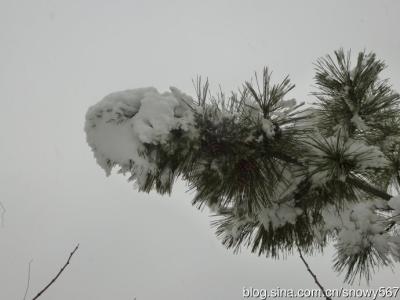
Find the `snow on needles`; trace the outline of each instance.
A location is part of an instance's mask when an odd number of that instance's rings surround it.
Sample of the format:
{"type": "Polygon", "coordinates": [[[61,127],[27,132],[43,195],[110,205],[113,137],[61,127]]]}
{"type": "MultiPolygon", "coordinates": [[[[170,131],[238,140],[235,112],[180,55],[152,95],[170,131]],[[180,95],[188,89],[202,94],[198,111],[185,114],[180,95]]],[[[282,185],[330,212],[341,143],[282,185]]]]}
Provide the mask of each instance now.
{"type": "Polygon", "coordinates": [[[368,201],[351,204],[339,211],[335,206],[325,208],[323,212],[324,221],[325,225],[320,229],[323,231],[333,231],[337,232],[337,240],[336,245],[339,257],[347,257],[359,254],[372,248],[382,259],[387,260],[391,257],[396,260],[400,259],[400,240],[398,236],[392,235],[386,230],[388,224],[385,216],[376,212],[376,208],[383,204],[377,201],[368,201]]]}
{"type": "Polygon", "coordinates": [[[329,180],[334,179],[344,181],[351,171],[355,171],[361,173],[368,169],[378,169],[384,167],[389,163],[385,156],[377,146],[367,144],[361,140],[357,140],[343,136],[337,135],[326,138],[317,133],[311,139],[309,143],[310,147],[310,153],[305,154],[305,159],[309,169],[314,185],[323,185],[329,180]],[[340,160],[335,159],[340,156],[340,160]]]}
{"type": "Polygon", "coordinates": [[[113,166],[119,165],[122,171],[131,171],[133,180],[142,185],[147,175],[155,170],[156,166],[151,157],[146,156],[144,144],[160,144],[165,143],[171,130],[179,128],[186,131],[192,130],[193,117],[191,112],[184,100],[185,95],[175,88],[171,88],[171,92],[159,93],[154,87],[147,87],[111,93],[96,104],[88,109],[86,116],[85,129],[88,143],[92,149],[98,163],[109,175],[113,166]]]}

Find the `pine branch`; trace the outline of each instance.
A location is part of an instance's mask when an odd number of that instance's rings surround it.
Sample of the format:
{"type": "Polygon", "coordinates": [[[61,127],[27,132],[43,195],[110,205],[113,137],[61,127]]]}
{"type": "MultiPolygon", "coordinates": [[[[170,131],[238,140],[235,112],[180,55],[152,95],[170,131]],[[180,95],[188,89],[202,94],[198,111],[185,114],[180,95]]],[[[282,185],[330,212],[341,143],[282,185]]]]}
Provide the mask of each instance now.
{"type": "Polygon", "coordinates": [[[351,184],[364,191],[368,193],[388,201],[393,197],[389,194],[375,187],[361,179],[356,177],[347,177],[346,181],[350,184],[351,184]]]}
{"type": "MultiPolygon", "coordinates": [[[[174,181],[181,176],[196,193],[192,203],[199,208],[208,206],[217,212],[217,234],[228,248],[251,247],[252,251],[277,257],[280,252],[292,251],[296,245],[305,253],[310,253],[317,247],[322,249],[331,237],[340,241],[339,229],[331,230],[324,227],[324,210],[332,206],[344,212],[358,202],[368,206],[369,201],[376,198],[390,201],[392,188],[400,189],[399,154],[400,140],[400,95],[394,91],[387,80],[380,80],[379,75],[386,65],[372,53],[360,52],[355,65],[350,62],[351,54],[340,49],[331,56],[319,59],[316,65],[316,102],[313,107],[299,111],[295,99],[284,99],[294,87],[286,76],[279,84],[272,84],[271,73],[267,68],[243,85],[242,90],[227,97],[220,89],[214,98],[211,94],[208,79],[203,82],[199,76],[193,82],[196,92],[194,99],[171,87],[171,92],[178,100],[178,106],[174,106],[174,121],[169,131],[162,140],[146,135],[147,142],[139,143],[136,152],[153,167],[147,170],[128,157],[120,164],[107,157],[99,163],[108,173],[113,166],[121,166],[121,173],[131,173],[129,180],[135,180],[141,191],[149,192],[154,189],[160,194],[171,193],[174,181]],[[315,229],[321,229],[320,236],[315,234],[315,229]]],[[[358,273],[369,274],[367,269],[379,264],[388,265],[388,258],[373,247],[360,247],[359,253],[348,255],[344,244],[336,270],[349,269],[347,279],[358,273]]],[[[101,101],[95,110],[91,109],[87,119],[88,141],[98,134],[90,129],[95,127],[104,110],[110,108],[101,101]]],[[[388,238],[392,233],[397,235],[395,222],[384,220],[380,238],[392,246],[388,238]]],[[[387,203],[371,208],[371,214],[382,215],[394,211],[387,203]]],[[[299,248],[300,257],[317,283],[316,275],[312,273],[299,248]]],[[[91,145],[94,152],[99,154],[102,142],[91,145]]],[[[140,117],[123,111],[123,119],[140,117]]],[[[133,90],[132,95],[143,96],[133,90]]]]}
{"type": "Polygon", "coordinates": [[[71,252],[67,261],[56,275],[35,297],[31,300],[35,300],[37,299],[53,284],[58,278],[65,269],[69,264],[72,257],[77,250],[78,250],[79,244],[78,244],[72,252],[71,252]]]}
{"type": "Polygon", "coordinates": [[[323,294],[327,300],[332,300],[332,298],[327,296],[326,292],[324,288],[320,283],[318,280],[317,276],[313,273],[308,264],[306,260],[305,260],[299,247],[297,245],[297,249],[300,257],[302,261],[306,267],[307,271],[310,273],[313,278],[315,282],[321,290],[323,294]]]}
{"type": "MultiPolygon", "coordinates": [[[[350,184],[368,193],[383,199],[389,201],[393,196],[375,187],[361,179],[356,177],[347,177],[346,181],[350,184]]],[[[300,166],[304,166],[304,164],[296,159],[296,158],[288,156],[283,153],[274,153],[274,156],[279,159],[288,163],[291,163],[300,166]]]]}
{"type": "Polygon", "coordinates": [[[396,224],[396,222],[395,221],[391,221],[387,227],[384,232],[389,232],[396,224]]]}

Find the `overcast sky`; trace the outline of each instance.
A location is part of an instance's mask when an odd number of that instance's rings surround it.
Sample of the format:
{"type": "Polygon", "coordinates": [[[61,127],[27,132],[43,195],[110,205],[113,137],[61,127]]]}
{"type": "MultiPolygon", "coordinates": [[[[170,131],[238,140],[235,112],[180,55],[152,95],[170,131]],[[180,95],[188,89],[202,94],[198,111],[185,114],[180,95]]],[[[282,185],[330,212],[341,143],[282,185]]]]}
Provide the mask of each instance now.
{"type": "MultiPolygon", "coordinates": [[[[190,94],[194,94],[191,80],[198,74],[209,77],[215,88],[219,83],[225,91],[235,89],[265,65],[274,70],[273,79],[279,80],[288,73],[297,87],[291,95],[299,100],[312,101],[313,63],[319,57],[339,48],[375,51],[389,66],[383,75],[391,78],[394,88],[400,91],[400,1],[203,1],[32,1],[0,0],[0,167],[0,199],[6,208],[4,227],[0,229],[0,299],[22,299],[26,286],[28,263],[32,258],[29,300],[54,276],[76,244],[81,245],[68,268],[41,299],[73,300],[117,300],[188,299],[201,300],[242,299],[242,287],[268,288],[316,288],[313,281],[296,255],[276,261],[253,255],[245,250],[237,256],[223,248],[210,226],[208,213],[196,210],[190,203],[192,196],[181,181],[177,184],[171,197],[138,193],[122,175],[107,177],[97,164],[86,142],[83,128],[86,109],[110,92],[137,87],[152,86],[164,92],[171,84],[190,94]]],[[[333,254],[332,248],[308,261],[326,288],[342,287],[343,278],[331,270],[333,254]]],[[[400,268],[396,266],[393,273],[389,268],[379,271],[370,283],[371,287],[399,285],[400,268]]]]}

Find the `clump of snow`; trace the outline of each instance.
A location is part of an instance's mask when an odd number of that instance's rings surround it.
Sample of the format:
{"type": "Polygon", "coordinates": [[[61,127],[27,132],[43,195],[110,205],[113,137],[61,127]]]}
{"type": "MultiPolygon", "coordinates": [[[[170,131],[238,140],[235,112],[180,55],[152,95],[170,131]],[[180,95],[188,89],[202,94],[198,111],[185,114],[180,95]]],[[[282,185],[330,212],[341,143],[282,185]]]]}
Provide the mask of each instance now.
{"type": "Polygon", "coordinates": [[[398,149],[400,149],[400,136],[396,135],[387,135],[389,136],[385,136],[385,138],[382,142],[381,146],[384,151],[392,151],[398,149]]]}
{"type": "Polygon", "coordinates": [[[268,138],[273,138],[275,134],[274,128],[274,124],[269,119],[263,118],[262,121],[262,128],[268,138]]]}
{"type": "Polygon", "coordinates": [[[390,256],[397,259],[399,254],[400,241],[398,237],[390,234],[385,230],[387,225],[385,217],[377,213],[376,209],[380,204],[375,201],[367,201],[354,204],[349,204],[345,207],[339,210],[333,206],[329,206],[323,210],[323,215],[324,225],[321,229],[321,237],[327,232],[337,232],[337,242],[336,246],[339,251],[339,256],[347,256],[356,255],[368,249],[373,248],[377,251],[382,258],[387,258],[390,256]]]}
{"type": "Polygon", "coordinates": [[[395,214],[400,214],[400,194],[399,196],[393,197],[388,201],[388,205],[393,209],[395,210],[395,214]]]}
{"type": "Polygon", "coordinates": [[[280,102],[280,106],[283,108],[293,108],[295,106],[297,102],[295,98],[291,98],[293,99],[283,100],[280,102]]]}
{"type": "Polygon", "coordinates": [[[273,203],[271,206],[265,207],[259,212],[258,217],[259,220],[263,225],[266,230],[268,230],[270,226],[274,229],[284,226],[288,223],[295,224],[297,217],[303,213],[302,209],[294,206],[294,201],[290,201],[283,203],[273,203]]]}
{"type": "Polygon", "coordinates": [[[361,141],[360,140],[348,139],[345,145],[348,155],[352,158],[356,160],[357,166],[359,170],[364,170],[368,168],[381,168],[385,166],[389,163],[385,156],[379,148],[379,147],[372,145],[368,145],[361,141]]]}
{"type": "Polygon", "coordinates": [[[354,80],[355,77],[357,73],[358,69],[359,68],[355,67],[350,71],[350,79],[353,80],[354,80]]]}
{"type": "MultiPolygon", "coordinates": [[[[243,233],[244,231],[243,232],[244,227],[255,222],[254,218],[253,218],[248,215],[243,215],[243,216],[235,218],[233,222],[229,222],[231,223],[225,227],[225,235],[234,241],[238,240],[243,233]]],[[[218,207],[217,209],[214,205],[213,207],[214,211],[218,211],[218,207]]]]}
{"type": "MultiPolygon", "coordinates": [[[[188,97],[175,88],[171,88],[172,92],[159,93],[155,88],[151,87],[116,92],[109,95],[87,110],[85,128],[88,143],[91,147],[98,163],[109,175],[115,164],[121,167],[122,172],[130,171],[132,175],[130,179],[135,180],[139,186],[143,185],[148,174],[156,171],[156,166],[153,158],[145,153],[145,144],[162,144],[166,142],[172,129],[182,129],[190,134],[194,134],[193,115],[185,101],[189,101],[188,97]]],[[[161,179],[166,180],[167,176],[166,172],[161,179]]]]}
{"type": "Polygon", "coordinates": [[[295,122],[296,126],[299,130],[306,129],[315,129],[315,124],[318,123],[321,117],[322,116],[318,115],[317,110],[311,107],[309,107],[299,112],[296,115],[299,119],[295,122]]]}
{"type": "Polygon", "coordinates": [[[356,112],[351,119],[351,122],[355,125],[357,129],[362,130],[367,130],[368,128],[368,127],[365,123],[363,119],[361,118],[357,112],[356,112]]]}

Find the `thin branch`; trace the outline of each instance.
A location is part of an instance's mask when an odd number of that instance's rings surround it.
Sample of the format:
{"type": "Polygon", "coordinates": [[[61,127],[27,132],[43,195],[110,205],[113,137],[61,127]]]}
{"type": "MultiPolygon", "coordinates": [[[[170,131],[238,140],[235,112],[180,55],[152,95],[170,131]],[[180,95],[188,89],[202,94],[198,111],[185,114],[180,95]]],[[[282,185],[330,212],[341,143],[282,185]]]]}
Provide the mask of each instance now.
{"type": "Polygon", "coordinates": [[[397,223],[393,221],[391,222],[390,223],[387,227],[384,232],[389,232],[396,224],[397,223]]]}
{"type": "Polygon", "coordinates": [[[361,179],[357,177],[347,177],[347,182],[351,184],[364,191],[374,195],[388,201],[389,200],[393,197],[393,196],[375,187],[361,179]]]}
{"type": "Polygon", "coordinates": [[[6,212],[6,209],[2,202],[0,200],[1,215],[0,213],[1,227],[4,227],[4,216],[6,212]]]}
{"type": "Polygon", "coordinates": [[[29,262],[28,266],[28,270],[27,283],[24,296],[23,299],[24,300],[25,300],[29,289],[30,283],[31,266],[32,261],[33,262],[32,258],[29,262]]]}
{"type": "Polygon", "coordinates": [[[308,264],[304,258],[301,251],[299,247],[297,247],[298,252],[301,259],[305,266],[306,266],[307,270],[311,275],[314,279],[315,282],[321,290],[324,296],[327,300],[332,300],[332,298],[327,296],[326,292],[324,288],[320,283],[318,280],[317,276],[313,273],[308,264]]]}
{"type": "Polygon", "coordinates": [[[72,257],[77,250],[79,246],[79,243],[72,252],[71,252],[67,261],[56,275],[35,297],[31,300],[34,300],[38,298],[54,283],[58,278],[64,270],[69,264],[72,257]]]}

